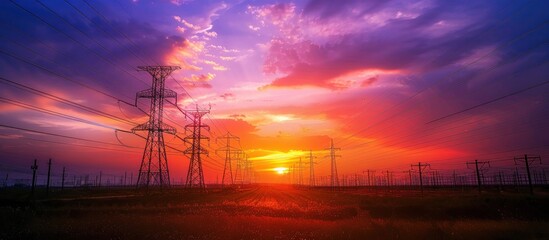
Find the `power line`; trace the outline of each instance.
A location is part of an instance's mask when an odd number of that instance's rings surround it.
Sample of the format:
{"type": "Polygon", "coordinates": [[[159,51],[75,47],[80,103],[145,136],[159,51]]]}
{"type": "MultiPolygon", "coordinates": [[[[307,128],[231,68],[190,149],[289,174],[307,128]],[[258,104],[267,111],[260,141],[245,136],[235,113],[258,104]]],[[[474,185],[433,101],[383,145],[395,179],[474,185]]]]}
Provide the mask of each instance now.
{"type": "Polygon", "coordinates": [[[86,106],[81,104],[46,92],[14,81],[0,76],[0,80],[1,80],[8,84],[23,90],[39,95],[58,102],[74,107],[78,108],[82,110],[102,116],[112,120],[127,124],[134,125],[135,123],[133,122],[99,110],[86,106]]]}
{"type": "Polygon", "coordinates": [[[512,96],[531,90],[535,88],[541,87],[549,83],[549,80],[542,82],[517,91],[515,91],[497,98],[481,103],[465,109],[437,118],[426,123],[427,124],[433,123],[441,120],[446,119],[465,112],[475,109],[506,98],[512,96]]]}
{"type": "Polygon", "coordinates": [[[101,59],[112,65],[116,66],[120,70],[131,76],[136,79],[139,80],[136,76],[124,69],[119,67],[116,63],[109,59],[103,56],[96,51],[90,48],[65,32],[52,24],[46,21],[46,20],[17,3],[13,0],[10,0],[11,4],[12,3],[19,8],[36,18],[47,25],[51,28],[55,30],[56,32],[60,33],[81,46],[88,50],[101,59]]]}
{"type": "MultiPolygon", "coordinates": [[[[549,23],[549,21],[544,21],[544,22],[524,32],[510,40],[498,46],[487,53],[464,65],[458,69],[447,75],[446,77],[439,81],[434,82],[433,84],[428,85],[417,92],[408,98],[400,102],[384,112],[391,110],[404,105],[405,103],[409,103],[410,101],[423,93],[427,90],[437,85],[442,84],[445,80],[449,79],[454,75],[462,71],[467,67],[472,65],[478,62],[486,57],[491,55],[497,52],[500,48],[506,47],[527,36],[535,32],[540,30],[549,23]]],[[[373,127],[396,117],[397,116],[409,111],[411,108],[406,109],[408,110],[400,111],[373,124],[359,131],[354,133],[340,141],[339,144],[345,141],[359,133],[363,132],[373,127]]]]}
{"type": "Polygon", "coordinates": [[[69,136],[55,133],[51,133],[42,131],[29,129],[25,128],[0,124],[0,127],[18,130],[28,132],[40,134],[44,135],[48,135],[58,137],[76,140],[89,142],[103,144],[117,146],[122,146],[118,144],[104,142],[95,140],[88,139],[77,137],[69,136]]]}
{"type": "MultiPolygon", "coordinates": [[[[538,45],[529,49],[528,51],[524,52],[520,56],[524,55],[529,52],[539,47],[544,45],[545,44],[541,44],[539,45],[538,45]]],[[[390,136],[395,136],[398,138],[402,138],[397,134],[393,134],[388,136],[387,136],[374,140],[376,141],[382,139],[386,139],[390,136]]],[[[519,73],[519,71],[515,71],[512,75],[511,73],[511,77],[516,77],[519,73]]],[[[493,66],[493,67],[489,69],[489,71],[493,70],[498,67],[502,65],[500,63],[499,65],[493,66]]],[[[393,126],[394,124],[377,131],[378,132],[379,132],[393,126]]],[[[373,142],[374,141],[371,141],[364,143],[358,145],[362,145],[373,142]]],[[[347,143],[349,144],[345,144],[342,146],[347,146],[352,143],[347,143]]],[[[544,63],[542,62],[537,65],[543,65],[544,63]]],[[[518,57],[519,56],[515,57],[518,58],[518,57]]],[[[485,71],[484,73],[486,73],[485,71]]]]}
{"type": "Polygon", "coordinates": [[[92,125],[109,129],[114,130],[117,128],[109,126],[103,124],[80,118],[69,115],[54,111],[34,106],[30,105],[14,100],[6,98],[0,96],[0,101],[7,103],[24,108],[55,116],[75,121],[92,125]]]}

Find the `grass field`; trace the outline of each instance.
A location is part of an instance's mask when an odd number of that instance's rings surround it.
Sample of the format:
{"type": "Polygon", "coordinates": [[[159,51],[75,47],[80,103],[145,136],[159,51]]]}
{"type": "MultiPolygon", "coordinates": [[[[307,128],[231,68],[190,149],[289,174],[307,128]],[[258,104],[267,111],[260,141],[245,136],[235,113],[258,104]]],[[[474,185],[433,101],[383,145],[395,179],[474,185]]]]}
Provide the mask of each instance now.
{"type": "Polygon", "coordinates": [[[39,196],[34,202],[27,199],[28,190],[2,190],[0,206],[0,239],[309,239],[549,239],[549,195],[541,192],[533,196],[516,193],[485,193],[481,194],[446,191],[429,192],[422,196],[416,192],[404,191],[371,191],[367,189],[351,189],[336,191],[325,189],[303,189],[280,185],[262,185],[238,189],[212,189],[205,192],[188,191],[181,189],[171,189],[167,191],[146,193],[120,189],[98,190],[71,190],[52,192],[49,197],[39,196]]]}

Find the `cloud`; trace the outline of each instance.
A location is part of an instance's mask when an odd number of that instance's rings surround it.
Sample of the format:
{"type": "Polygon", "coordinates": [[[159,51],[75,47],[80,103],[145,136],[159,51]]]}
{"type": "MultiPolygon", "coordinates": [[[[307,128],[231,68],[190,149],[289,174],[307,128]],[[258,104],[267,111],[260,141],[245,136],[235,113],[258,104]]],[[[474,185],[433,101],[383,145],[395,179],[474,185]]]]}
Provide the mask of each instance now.
{"type": "Polygon", "coordinates": [[[220,65],[218,66],[213,66],[213,69],[217,71],[224,71],[228,70],[228,68],[224,66],[220,66],[220,65]]]}
{"type": "Polygon", "coordinates": [[[319,87],[337,90],[355,86],[354,81],[346,82],[341,80],[354,72],[369,70],[397,71],[403,74],[414,74],[452,66],[463,59],[478,56],[491,46],[489,39],[474,39],[488,27],[490,15],[474,6],[464,6],[441,3],[433,4],[420,3],[416,4],[404,4],[402,8],[397,8],[397,3],[386,3],[386,1],[347,1],[341,4],[328,1],[315,1],[308,4],[302,14],[296,15],[294,7],[279,5],[268,5],[261,7],[250,7],[248,11],[263,19],[273,21],[273,25],[279,26],[280,33],[269,42],[263,70],[266,74],[279,74],[267,87],[319,87]],[[473,18],[465,18],[460,14],[456,14],[457,9],[473,14],[473,18]],[[432,57],[438,57],[437,61],[433,61],[432,57]]]}
{"type": "Polygon", "coordinates": [[[227,61],[232,61],[236,60],[236,57],[222,56],[218,57],[222,60],[227,61]]]}
{"type": "Polygon", "coordinates": [[[373,76],[375,77],[371,77],[366,79],[361,83],[361,87],[366,87],[370,86],[379,80],[379,76],[373,76]]]}
{"type": "Polygon", "coordinates": [[[211,31],[207,31],[203,32],[205,35],[210,37],[214,38],[218,36],[217,32],[211,31]]]}
{"type": "Polygon", "coordinates": [[[241,120],[247,117],[245,116],[247,115],[241,114],[233,114],[229,115],[229,117],[234,119],[237,120],[241,120]]]}
{"type": "Polygon", "coordinates": [[[253,31],[259,31],[261,28],[257,26],[249,25],[248,24],[248,28],[253,31]]]}
{"type": "Polygon", "coordinates": [[[235,95],[232,93],[225,93],[219,96],[225,100],[230,100],[235,98],[235,95]]]}
{"type": "Polygon", "coordinates": [[[207,73],[205,74],[193,74],[189,77],[185,77],[180,83],[183,87],[188,88],[212,88],[212,86],[209,82],[216,77],[216,75],[212,73],[207,73]]]}
{"type": "Polygon", "coordinates": [[[202,68],[193,63],[200,55],[204,50],[205,42],[199,41],[192,41],[188,39],[185,39],[174,43],[172,46],[171,52],[165,56],[166,60],[165,61],[173,65],[180,66],[184,69],[193,70],[201,70],[202,68]]]}
{"type": "Polygon", "coordinates": [[[170,0],[171,3],[175,5],[180,6],[188,2],[193,1],[191,0],[170,0]]]}
{"type": "Polygon", "coordinates": [[[269,20],[271,24],[278,25],[282,25],[284,24],[295,15],[296,4],[291,3],[280,3],[276,4],[265,5],[259,7],[253,6],[248,6],[247,13],[249,13],[256,16],[257,18],[269,20]]]}

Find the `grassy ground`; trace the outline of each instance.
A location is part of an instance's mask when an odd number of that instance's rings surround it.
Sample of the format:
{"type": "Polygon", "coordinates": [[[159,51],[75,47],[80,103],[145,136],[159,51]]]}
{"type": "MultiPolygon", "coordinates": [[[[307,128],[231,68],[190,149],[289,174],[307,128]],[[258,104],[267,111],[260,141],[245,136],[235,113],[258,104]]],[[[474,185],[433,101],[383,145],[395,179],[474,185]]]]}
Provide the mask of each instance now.
{"type": "Polygon", "coordinates": [[[263,185],[243,189],[221,190],[210,190],[204,193],[175,189],[158,193],[147,194],[128,190],[72,190],[51,193],[48,198],[39,195],[35,201],[27,201],[26,193],[19,190],[4,190],[0,195],[0,239],[228,239],[482,239],[549,239],[549,195],[542,193],[532,196],[514,193],[486,193],[482,194],[445,191],[431,192],[422,197],[416,192],[401,191],[385,192],[375,192],[365,189],[351,189],[331,192],[327,189],[301,189],[277,185],[263,185]]]}

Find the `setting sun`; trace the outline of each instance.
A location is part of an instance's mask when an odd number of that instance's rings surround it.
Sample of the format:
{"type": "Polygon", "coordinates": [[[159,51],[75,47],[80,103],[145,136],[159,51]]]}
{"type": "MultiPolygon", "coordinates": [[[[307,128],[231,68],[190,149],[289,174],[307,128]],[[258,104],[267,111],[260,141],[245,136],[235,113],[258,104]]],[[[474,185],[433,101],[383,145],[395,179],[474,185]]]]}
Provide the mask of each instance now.
{"type": "Polygon", "coordinates": [[[354,0],[340,1],[318,0],[75,0],[53,1],[0,0],[0,239],[103,239],[107,238],[202,239],[500,239],[549,239],[549,93],[549,1],[489,0],[354,0]]]}
{"type": "Polygon", "coordinates": [[[277,174],[282,175],[288,172],[288,168],[284,167],[278,167],[273,169],[275,171],[276,171],[277,174]]]}

